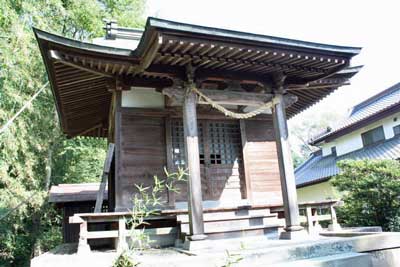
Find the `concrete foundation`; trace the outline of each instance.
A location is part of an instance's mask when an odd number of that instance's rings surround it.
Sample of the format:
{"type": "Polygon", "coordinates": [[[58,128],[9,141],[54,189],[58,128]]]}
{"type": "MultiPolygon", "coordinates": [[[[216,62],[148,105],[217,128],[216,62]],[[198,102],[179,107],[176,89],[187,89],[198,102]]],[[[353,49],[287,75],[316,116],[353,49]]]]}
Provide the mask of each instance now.
{"type": "MultiPolygon", "coordinates": [[[[269,240],[264,237],[241,238],[201,241],[192,241],[188,243],[190,251],[178,250],[173,248],[159,249],[152,249],[141,252],[135,256],[135,261],[140,263],[141,267],[153,267],[162,265],[164,267],[192,267],[197,266],[208,267],[223,266],[236,259],[241,258],[234,266],[269,266],[300,267],[304,266],[337,267],[349,266],[354,267],[394,267],[399,266],[400,258],[400,233],[383,233],[367,234],[349,237],[319,237],[318,239],[302,241],[286,240],[269,240]],[[229,255],[225,252],[229,250],[229,255]]],[[[32,260],[31,267],[48,267],[52,266],[63,267],[71,266],[78,267],[96,266],[103,267],[111,267],[113,260],[117,254],[113,252],[93,252],[86,255],[77,255],[75,250],[60,250],[44,254],[32,260]]]]}

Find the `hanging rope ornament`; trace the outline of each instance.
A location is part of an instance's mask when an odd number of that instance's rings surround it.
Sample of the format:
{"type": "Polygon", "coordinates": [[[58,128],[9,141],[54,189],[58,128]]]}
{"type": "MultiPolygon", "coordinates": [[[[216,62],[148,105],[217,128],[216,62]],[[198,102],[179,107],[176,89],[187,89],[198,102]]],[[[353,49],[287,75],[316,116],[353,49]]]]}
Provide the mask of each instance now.
{"type": "Polygon", "coordinates": [[[189,86],[190,86],[190,90],[196,93],[199,97],[199,98],[203,100],[209,104],[214,108],[222,113],[226,116],[237,119],[246,119],[251,118],[260,114],[267,109],[274,107],[272,106],[276,104],[280,101],[275,98],[274,97],[271,101],[264,104],[260,106],[256,109],[253,111],[246,113],[238,113],[231,111],[227,109],[221,105],[215,102],[210,98],[197,89],[194,83],[190,83],[189,86]]]}

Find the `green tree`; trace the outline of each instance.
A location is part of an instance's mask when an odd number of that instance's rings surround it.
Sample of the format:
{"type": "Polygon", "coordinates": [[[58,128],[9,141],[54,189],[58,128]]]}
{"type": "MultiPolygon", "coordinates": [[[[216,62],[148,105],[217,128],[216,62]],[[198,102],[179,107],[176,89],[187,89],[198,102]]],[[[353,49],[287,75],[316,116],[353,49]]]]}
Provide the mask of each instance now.
{"type": "MultiPolygon", "coordinates": [[[[49,185],[56,183],[84,182],[98,180],[102,165],[106,147],[105,140],[80,138],[67,140],[59,129],[52,95],[49,86],[35,100],[28,109],[23,112],[5,132],[0,135],[0,266],[28,266],[30,258],[33,254],[50,248],[61,240],[58,229],[59,219],[46,200],[49,185]]],[[[107,1],[93,0],[0,0],[0,126],[5,124],[48,79],[41,58],[32,30],[32,26],[68,37],[82,40],[86,40],[103,35],[103,19],[118,18],[120,26],[139,27],[145,23],[142,16],[145,4],[143,0],[111,0],[107,1]]]]}
{"type": "Polygon", "coordinates": [[[308,141],[313,137],[323,131],[327,129],[328,126],[331,126],[337,122],[341,117],[337,110],[321,111],[316,112],[315,109],[313,112],[307,111],[294,118],[289,121],[290,139],[292,151],[293,161],[296,168],[302,163],[309,157],[310,153],[318,149],[317,147],[314,147],[308,144],[308,141]]]}
{"type": "Polygon", "coordinates": [[[393,160],[362,160],[360,161],[342,161],[337,164],[341,171],[332,181],[333,185],[344,194],[343,196],[344,206],[338,209],[338,214],[340,219],[345,225],[352,226],[380,226],[387,231],[400,231],[400,162],[393,160]]]}

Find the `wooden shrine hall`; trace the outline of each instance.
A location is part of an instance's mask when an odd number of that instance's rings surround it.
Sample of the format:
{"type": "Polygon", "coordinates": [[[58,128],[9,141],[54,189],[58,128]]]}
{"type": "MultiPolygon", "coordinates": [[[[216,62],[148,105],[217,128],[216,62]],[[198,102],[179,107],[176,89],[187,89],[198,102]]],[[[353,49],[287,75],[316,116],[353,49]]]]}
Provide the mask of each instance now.
{"type": "Polygon", "coordinates": [[[164,167],[172,171],[183,165],[188,171],[188,181],[179,185],[180,193],[168,192],[164,197],[167,211],[187,214],[188,240],[202,240],[212,233],[205,228],[207,211],[237,211],[243,208],[258,209],[283,205],[285,223],[281,238],[292,238],[303,229],[300,225],[295,181],[288,137],[287,120],[316,103],[340,87],[349,83],[349,79],[359,71],[359,67],[350,67],[350,59],[360,52],[360,48],[322,44],[193,25],[148,17],[144,30],[121,28],[111,21],[106,25],[107,35],[102,42],[87,43],[69,39],[35,29],[36,36],[48,74],[63,132],[70,138],[78,136],[105,138],[116,146],[108,179],[108,212],[124,212],[130,209],[136,184],[151,185],[153,175],[164,176],[164,167]]]}

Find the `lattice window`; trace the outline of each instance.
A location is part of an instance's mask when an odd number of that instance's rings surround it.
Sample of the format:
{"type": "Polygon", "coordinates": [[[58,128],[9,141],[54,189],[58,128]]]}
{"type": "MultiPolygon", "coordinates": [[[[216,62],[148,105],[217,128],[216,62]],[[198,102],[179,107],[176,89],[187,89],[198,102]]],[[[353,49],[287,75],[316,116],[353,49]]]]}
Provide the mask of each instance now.
{"type": "MultiPolygon", "coordinates": [[[[171,133],[172,137],[171,137],[173,152],[173,163],[177,166],[181,166],[185,165],[185,158],[184,135],[184,131],[183,124],[182,120],[171,120],[171,128],[172,126],[171,133]]],[[[198,127],[199,149],[200,164],[205,164],[204,146],[203,129],[203,124],[199,122],[198,127]]]]}
{"type": "Polygon", "coordinates": [[[178,166],[182,166],[185,165],[185,154],[184,137],[184,133],[183,124],[181,120],[172,120],[171,123],[171,133],[172,153],[172,157],[174,165],[178,166]]]}
{"type": "Polygon", "coordinates": [[[241,143],[240,128],[237,122],[210,122],[208,125],[208,136],[210,148],[210,164],[234,164],[236,160],[241,160],[241,143]]]}
{"type": "MultiPolygon", "coordinates": [[[[241,161],[241,144],[240,127],[238,123],[233,121],[220,122],[208,121],[198,121],[199,151],[200,164],[233,164],[237,161],[241,161]],[[207,156],[204,151],[209,151],[207,156]]],[[[171,120],[171,137],[173,153],[172,157],[174,165],[179,166],[185,165],[185,160],[184,133],[182,120],[171,120]]]]}

